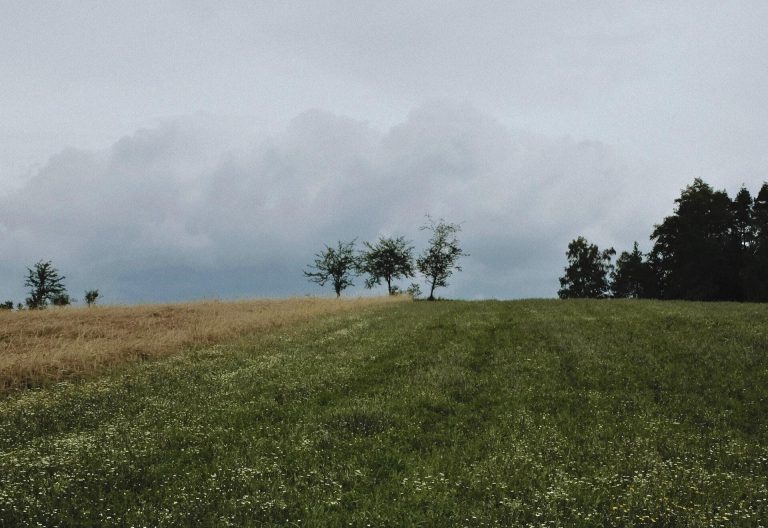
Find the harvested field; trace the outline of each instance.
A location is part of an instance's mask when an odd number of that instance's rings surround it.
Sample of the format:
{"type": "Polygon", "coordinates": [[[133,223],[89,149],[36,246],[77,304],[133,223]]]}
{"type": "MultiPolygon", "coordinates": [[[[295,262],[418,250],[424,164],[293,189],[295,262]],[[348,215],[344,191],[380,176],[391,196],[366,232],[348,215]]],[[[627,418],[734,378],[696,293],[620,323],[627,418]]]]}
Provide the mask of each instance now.
{"type": "Polygon", "coordinates": [[[40,311],[0,312],[0,393],[42,385],[48,382],[92,375],[114,365],[160,357],[271,328],[283,327],[319,316],[357,310],[384,303],[405,301],[406,297],[375,297],[377,298],[333,299],[304,298],[226,302],[222,301],[208,301],[180,304],[94,307],[90,308],[53,308],[40,311]]]}

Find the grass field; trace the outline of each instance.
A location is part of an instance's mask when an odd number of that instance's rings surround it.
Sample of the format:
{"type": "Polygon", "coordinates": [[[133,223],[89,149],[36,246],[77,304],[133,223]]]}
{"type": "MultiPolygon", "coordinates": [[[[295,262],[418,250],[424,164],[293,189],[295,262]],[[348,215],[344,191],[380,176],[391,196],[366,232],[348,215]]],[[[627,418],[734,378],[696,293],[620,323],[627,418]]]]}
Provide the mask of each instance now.
{"type": "Polygon", "coordinates": [[[0,526],[766,526],[768,518],[768,306],[630,301],[518,301],[514,302],[416,302],[374,306],[277,327],[160,360],[126,365],[89,381],[66,382],[0,399],[0,526]]]}
{"type": "Polygon", "coordinates": [[[92,376],[118,364],[154,359],[241,336],[296,324],[317,317],[405,299],[401,298],[376,297],[338,300],[334,299],[303,298],[230,302],[209,301],[193,303],[157,305],[114,306],[82,308],[71,307],[19,312],[0,311],[0,394],[62,380],[92,376]]]}

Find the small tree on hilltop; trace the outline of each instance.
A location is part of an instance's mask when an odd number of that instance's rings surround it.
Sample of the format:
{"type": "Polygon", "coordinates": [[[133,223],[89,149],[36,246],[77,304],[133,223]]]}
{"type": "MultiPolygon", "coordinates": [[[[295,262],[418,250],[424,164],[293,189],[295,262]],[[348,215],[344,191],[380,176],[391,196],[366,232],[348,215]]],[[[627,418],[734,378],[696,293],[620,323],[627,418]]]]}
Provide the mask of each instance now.
{"type": "Polygon", "coordinates": [[[559,298],[598,298],[607,297],[609,290],[608,276],[613,267],[610,262],[612,256],[616,254],[615,250],[611,248],[601,252],[596,245],[590,243],[583,237],[579,236],[568,245],[567,257],[569,264],[565,269],[565,275],[559,279],[562,288],[558,291],[559,298]]]}
{"type": "Polygon", "coordinates": [[[61,307],[70,305],[76,302],[76,299],[72,298],[66,293],[60,293],[51,297],[51,303],[55,306],[61,307]]]}
{"type": "Polygon", "coordinates": [[[393,280],[414,276],[413,249],[403,237],[393,238],[380,237],[374,246],[367,242],[363,243],[367,249],[361,253],[359,261],[359,272],[370,275],[366,280],[366,287],[371,288],[375,285],[381,284],[382,279],[387,283],[388,294],[395,295],[397,287],[392,285],[393,280]]]}
{"type": "Polygon", "coordinates": [[[653,296],[654,291],[655,277],[649,264],[640,251],[637,242],[635,242],[631,253],[625,252],[621,253],[616,262],[615,269],[611,275],[612,279],[611,288],[614,297],[625,298],[648,298],[653,296]]]}
{"type": "Polygon", "coordinates": [[[428,223],[420,228],[433,232],[429,241],[429,245],[417,260],[417,268],[425,277],[430,287],[429,300],[434,300],[434,291],[436,287],[444,287],[448,286],[447,280],[452,274],[454,270],[461,271],[461,267],[457,263],[460,256],[470,256],[459,247],[459,242],[456,236],[461,230],[460,225],[448,223],[441,219],[436,223],[428,216],[428,223]]]}
{"type": "Polygon", "coordinates": [[[49,302],[63,294],[66,294],[66,289],[63,284],[64,276],[59,276],[58,270],[55,269],[50,261],[38,261],[33,268],[28,268],[28,274],[25,282],[25,286],[30,288],[30,296],[26,300],[27,306],[31,309],[42,309],[46,307],[49,302]]]}
{"type": "Polygon", "coordinates": [[[308,280],[323,286],[328,282],[332,282],[337,298],[346,287],[354,285],[352,280],[356,273],[358,263],[354,253],[354,241],[346,243],[339,240],[337,248],[326,246],[325,251],[317,254],[314,263],[304,273],[308,280]]]}
{"type": "Polygon", "coordinates": [[[409,287],[407,288],[406,293],[412,297],[414,299],[416,299],[420,297],[422,293],[421,290],[420,285],[417,283],[411,283],[409,287]]]}
{"type": "Polygon", "coordinates": [[[87,304],[88,308],[89,307],[96,303],[97,300],[99,296],[99,292],[97,288],[96,290],[90,290],[86,291],[84,295],[84,299],[87,304]]]}

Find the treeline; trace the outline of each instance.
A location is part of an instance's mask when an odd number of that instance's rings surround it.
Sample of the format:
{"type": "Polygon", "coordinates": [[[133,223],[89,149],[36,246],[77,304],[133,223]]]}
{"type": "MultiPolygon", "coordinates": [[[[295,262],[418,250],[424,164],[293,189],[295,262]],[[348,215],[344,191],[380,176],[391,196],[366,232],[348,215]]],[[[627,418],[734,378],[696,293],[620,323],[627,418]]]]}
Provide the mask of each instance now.
{"type": "Polygon", "coordinates": [[[712,301],[742,301],[761,302],[768,301],[768,183],[763,183],[755,199],[744,186],[732,200],[724,190],[718,192],[698,177],[676,199],[674,213],[655,226],[650,236],[653,243],[651,251],[645,254],[640,251],[636,241],[631,252],[622,251],[615,263],[611,262],[616,253],[613,247],[602,251],[581,236],[568,245],[567,257],[568,261],[558,294],[561,298],[586,297],[623,297],[712,301]]]}
{"type": "MultiPolygon", "coordinates": [[[[27,268],[27,274],[24,286],[29,288],[29,296],[25,300],[25,304],[19,303],[15,306],[19,310],[26,308],[32,310],[44,309],[50,304],[56,306],[67,306],[78,301],[69,295],[63,282],[66,277],[60,275],[59,271],[52,265],[51,261],[39,261],[31,268],[27,268]]],[[[89,307],[95,304],[100,295],[98,290],[87,290],[84,294],[84,300],[89,307]]],[[[0,303],[0,309],[11,310],[15,307],[11,300],[0,303]]]]}

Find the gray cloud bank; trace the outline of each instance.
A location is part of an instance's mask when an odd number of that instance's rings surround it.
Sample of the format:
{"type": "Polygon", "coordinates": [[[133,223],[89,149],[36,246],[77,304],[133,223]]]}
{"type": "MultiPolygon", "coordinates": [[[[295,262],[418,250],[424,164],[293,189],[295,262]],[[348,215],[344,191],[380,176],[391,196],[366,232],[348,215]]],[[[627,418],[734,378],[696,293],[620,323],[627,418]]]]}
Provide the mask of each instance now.
{"type": "Polygon", "coordinates": [[[642,169],[619,158],[609,147],[598,142],[548,138],[506,127],[469,105],[440,102],[418,106],[403,122],[383,132],[363,122],[314,109],[297,116],[281,133],[268,136],[214,117],[198,116],[169,120],[126,136],[104,151],[66,150],[52,157],[23,187],[0,198],[0,297],[22,301],[24,269],[39,259],[50,259],[67,276],[68,289],[78,298],[84,288],[101,288],[109,302],[165,301],[209,297],[283,296],[321,293],[320,289],[304,280],[301,271],[324,244],[347,239],[371,240],[380,235],[406,235],[421,249],[427,236],[418,229],[427,214],[463,224],[462,240],[470,256],[442,295],[466,298],[517,298],[555,295],[568,241],[581,233],[601,244],[625,245],[647,236],[659,210],[646,191],[642,169]]]}

